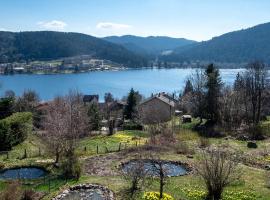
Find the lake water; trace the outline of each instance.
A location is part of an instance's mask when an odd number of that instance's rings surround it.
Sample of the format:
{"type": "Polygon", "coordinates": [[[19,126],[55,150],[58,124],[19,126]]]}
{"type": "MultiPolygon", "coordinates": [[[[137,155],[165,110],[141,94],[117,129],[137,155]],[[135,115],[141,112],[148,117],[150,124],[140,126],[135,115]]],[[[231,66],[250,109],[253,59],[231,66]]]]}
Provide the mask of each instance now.
{"type": "MultiPolygon", "coordinates": [[[[1,86],[0,91],[2,94],[7,90],[13,90],[17,95],[21,95],[25,89],[30,89],[35,90],[40,96],[41,100],[49,100],[58,95],[64,95],[71,89],[77,89],[85,94],[99,94],[101,101],[106,92],[111,92],[117,99],[127,95],[131,87],[138,91],[146,97],[151,95],[151,93],[166,92],[172,93],[182,90],[186,79],[195,69],[139,69],[137,70],[113,71],[101,71],[85,73],[73,74],[36,75],[21,74],[11,75],[0,75],[0,82],[1,86]]],[[[227,84],[232,84],[237,73],[244,69],[220,69],[223,81],[227,84]]]]}

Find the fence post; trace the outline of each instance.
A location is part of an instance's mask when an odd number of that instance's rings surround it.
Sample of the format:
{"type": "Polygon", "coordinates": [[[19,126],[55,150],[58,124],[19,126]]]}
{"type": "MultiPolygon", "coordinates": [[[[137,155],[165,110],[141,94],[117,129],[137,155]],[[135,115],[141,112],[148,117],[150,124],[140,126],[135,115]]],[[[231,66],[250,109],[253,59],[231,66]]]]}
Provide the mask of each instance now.
{"type": "Polygon", "coordinates": [[[9,159],[9,152],[7,150],[6,154],[6,158],[9,159]]]}
{"type": "Polygon", "coordinates": [[[50,186],[50,176],[49,178],[48,186],[49,188],[49,194],[51,189],[50,186]]]}
{"type": "Polygon", "coordinates": [[[98,143],[96,149],[97,154],[99,154],[99,150],[98,143]]]}
{"type": "Polygon", "coordinates": [[[27,158],[27,150],[25,148],[24,153],[24,158],[27,158]]]}
{"type": "Polygon", "coordinates": [[[121,151],[121,141],[119,144],[118,151],[121,151]]]}
{"type": "Polygon", "coordinates": [[[84,149],[85,153],[87,151],[87,147],[85,145],[84,149]]]}

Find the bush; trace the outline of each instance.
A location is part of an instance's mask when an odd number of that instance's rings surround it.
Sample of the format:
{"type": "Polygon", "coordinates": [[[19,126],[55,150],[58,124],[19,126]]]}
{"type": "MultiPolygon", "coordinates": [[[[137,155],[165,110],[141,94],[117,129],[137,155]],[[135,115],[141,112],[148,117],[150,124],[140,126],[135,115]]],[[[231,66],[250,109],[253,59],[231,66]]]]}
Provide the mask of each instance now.
{"type": "Polygon", "coordinates": [[[199,143],[199,147],[202,148],[206,148],[210,146],[210,142],[208,138],[202,137],[200,137],[199,143]]]}
{"type": "Polygon", "coordinates": [[[126,122],[128,123],[124,123],[123,128],[123,130],[143,130],[143,126],[142,125],[135,122],[126,122]]]}
{"type": "Polygon", "coordinates": [[[1,145],[0,147],[0,151],[10,150],[12,146],[16,145],[22,142],[26,139],[28,133],[31,132],[32,128],[32,114],[27,112],[23,112],[25,113],[15,113],[8,117],[4,119],[0,120],[0,141],[1,145]]]}
{"type": "Polygon", "coordinates": [[[6,187],[4,191],[1,191],[0,195],[0,199],[3,200],[21,200],[23,197],[23,193],[21,185],[18,181],[11,181],[13,182],[9,182],[6,187]]]}
{"type": "Polygon", "coordinates": [[[81,174],[81,167],[78,159],[75,154],[71,154],[67,155],[62,163],[61,168],[62,166],[63,176],[68,179],[73,179],[73,178],[77,180],[80,178],[81,174]]]}
{"type": "Polygon", "coordinates": [[[5,165],[4,163],[0,162],[0,170],[4,169],[5,165]]]}
{"type": "Polygon", "coordinates": [[[36,198],[34,197],[36,193],[32,190],[25,190],[24,193],[23,198],[20,200],[33,200],[36,198]]]}
{"type": "Polygon", "coordinates": [[[177,145],[176,143],[175,149],[177,154],[189,154],[193,155],[194,153],[194,149],[190,147],[189,147],[187,143],[183,141],[180,141],[177,145]]]}
{"type": "Polygon", "coordinates": [[[163,198],[160,199],[159,194],[159,192],[145,192],[143,196],[143,200],[174,200],[174,198],[168,194],[164,193],[163,194],[163,198]]]}

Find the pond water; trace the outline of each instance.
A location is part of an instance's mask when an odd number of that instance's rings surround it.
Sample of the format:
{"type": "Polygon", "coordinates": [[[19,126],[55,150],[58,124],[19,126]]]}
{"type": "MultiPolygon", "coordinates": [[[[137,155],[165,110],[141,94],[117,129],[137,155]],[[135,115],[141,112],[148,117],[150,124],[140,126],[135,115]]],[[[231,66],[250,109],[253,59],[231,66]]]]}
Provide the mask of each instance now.
{"type": "Polygon", "coordinates": [[[71,191],[64,197],[61,199],[66,200],[105,200],[105,199],[102,194],[102,191],[98,189],[88,189],[84,190],[80,189],[82,190],[77,190],[71,191]]]}
{"type": "MultiPolygon", "coordinates": [[[[7,90],[13,90],[17,95],[21,95],[25,89],[30,89],[35,90],[39,95],[42,100],[49,100],[53,98],[57,95],[65,95],[71,89],[76,89],[85,94],[98,94],[102,100],[106,92],[110,92],[117,98],[121,98],[127,94],[131,87],[138,91],[146,97],[150,97],[151,93],[166,92],[170,93],[179,91],[183,89],[187,77],[190,76],[195,69],[188,69],[142,69],[118,71],[101,71],[85,73],[71,74],[38,75],[32,74],[0,75],[0,95],[4,93],[7,90]]],[[[220,72],[224,83],[229,84],[233,83],[237,73],[244,70],[242,69],[221,69],[220,72]]]]}
{"type": "MultiPolygon", "coordinates": [[[[122,169],[125,172],[129,172],[127,171],[132,170],[132,168],[136,166],[140,166],[143,162],[143,166],[142,167],[145,172],[147,172],[148,175],[153,176],[158,176],[158,174],[159,166],[156,164],[147,160],[140,161],[138,160],[134,160],[123,164],[122,169]]],[[[162,166],[164,170],[166,176],[179,176],[186,175],[188,172],[187,168],[183,165],[174,162],[164,161],[163,160],[162,166]]]]}
{"type": "Polygon", "coordinates": [[[22,167],[24,168],[19,168],[9,169],[1,171],[0,172],[0,179],[35,179],[40,178],[46,176],[47,172],[43,169],[34,167],[22,167]]]}

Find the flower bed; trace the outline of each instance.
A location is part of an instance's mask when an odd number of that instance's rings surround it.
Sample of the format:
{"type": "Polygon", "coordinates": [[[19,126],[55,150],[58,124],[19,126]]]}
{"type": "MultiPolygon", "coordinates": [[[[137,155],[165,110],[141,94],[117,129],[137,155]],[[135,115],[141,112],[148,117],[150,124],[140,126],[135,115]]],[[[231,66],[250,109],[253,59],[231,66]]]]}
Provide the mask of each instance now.
{"type": "Polygon", "coordinates": [[[163,193],[163,197],[160,199],[160,195],[159,192],[145,192],[143,196],[143,200],[173,200],[175,199],[170,195],[165,193],[163,193]]]}

